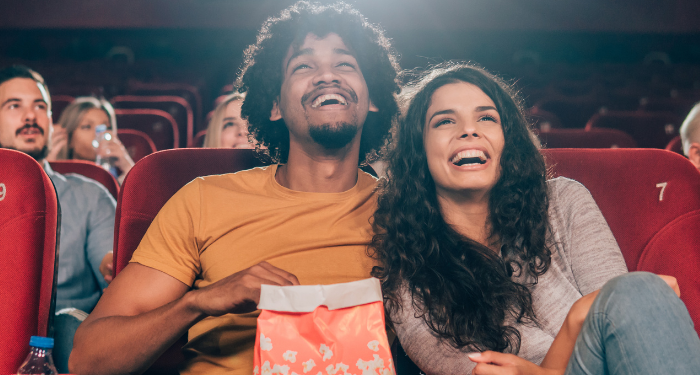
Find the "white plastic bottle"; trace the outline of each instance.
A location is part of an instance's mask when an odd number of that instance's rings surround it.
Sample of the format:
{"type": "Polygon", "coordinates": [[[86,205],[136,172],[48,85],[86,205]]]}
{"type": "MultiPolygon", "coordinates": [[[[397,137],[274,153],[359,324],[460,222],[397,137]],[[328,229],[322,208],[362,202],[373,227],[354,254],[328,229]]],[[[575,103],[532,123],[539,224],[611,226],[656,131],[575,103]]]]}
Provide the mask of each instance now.
{"type": "MultiPolygon", "coordinates": [[[[96,151],[97,151],[103,142],[110,142],[112,138],[112,134],[107,131],[107,127],[104,123],[96,126],[95,137],[92,144],[96,151]]],[[[98,154],[95,161],[96,163],[116,177],[117,176],[117,172],[115,164],[117,159],[118,158],[110,156],[106,157],[102,157],[98,154]]]]}
{"type": "Polygon", "coordinates": [[[30,374],[34,375],[38,374],[43,375],[58,375],[58,372],[55,367],[52,356],[52,352],[54,345],[54,340],[55,339],[37,336],[32,336],[30,339],[30,352],[27,358],[17,371],[17,374],[30,374]]]}

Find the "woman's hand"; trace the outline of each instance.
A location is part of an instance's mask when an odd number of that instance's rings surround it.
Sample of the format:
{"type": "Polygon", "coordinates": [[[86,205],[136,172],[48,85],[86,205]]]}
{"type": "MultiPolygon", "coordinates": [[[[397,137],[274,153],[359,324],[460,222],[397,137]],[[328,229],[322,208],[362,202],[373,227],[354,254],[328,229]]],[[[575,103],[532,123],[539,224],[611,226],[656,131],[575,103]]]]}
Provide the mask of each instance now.
{"type": "Polygon", "coordinates": [[[479,353],[472,353],[468,355],[469,359],[478,364],[472,371],[473,375],[540,375],[562,375],[564,371],[543,368],[531,362],[511,354],[507,354],[491,351],[486,351],[479,353]]]}
{"type": "Polygon", "coordinates": [[[135,164],[123,145],[117,137],[113,135],[112,140],[102,143],[97,151],[99,156],[104,157],[115,157],[115,166],[121,170],[123,174],[126,174],[135,164]]]}
{"type": "Polygon", "coordinates": [[[67,144],[67,132],[62,126],[58,125],[53,125],[53,129],[51,138],[51,142],[49,146],[49,152],[46,158],[49,162],[56,161],[59,153],[67,144]]]}
{"type": "Polygon", "coordinates": [[[677,280],[675,277],[667,275],[656,275],[658,276],[668,284],[673,290],[678,297],[682,296],[681,295],[681,294],[677,280]]]}

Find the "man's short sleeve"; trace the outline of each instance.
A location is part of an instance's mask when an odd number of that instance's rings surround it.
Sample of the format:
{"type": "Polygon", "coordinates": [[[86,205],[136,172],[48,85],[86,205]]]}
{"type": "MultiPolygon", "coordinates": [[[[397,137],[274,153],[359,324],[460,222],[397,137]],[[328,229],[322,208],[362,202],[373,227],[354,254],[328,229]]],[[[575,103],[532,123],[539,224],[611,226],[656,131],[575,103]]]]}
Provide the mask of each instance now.
{"type": "Polygon", "coordinates": [[[197,238],[200,222],[200,201],[201,179],[195,179],[172,196],[159,212],[151,224],[132,257],[131,261],[163,272],[173,277],[191,287],[196,277],[201,271],[197,238]]]}

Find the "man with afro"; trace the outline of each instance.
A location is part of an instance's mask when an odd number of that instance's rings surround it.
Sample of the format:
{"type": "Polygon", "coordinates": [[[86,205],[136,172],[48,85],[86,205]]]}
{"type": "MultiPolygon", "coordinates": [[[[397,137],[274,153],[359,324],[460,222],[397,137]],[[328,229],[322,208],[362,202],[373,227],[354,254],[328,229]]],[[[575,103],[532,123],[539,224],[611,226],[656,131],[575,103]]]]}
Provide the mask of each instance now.
{"type": "Polygon", "coordinates": [[[377,158],[379,150],[388,142],[390,128],[399,113],[395,95],[399,92],[396,57],[382,31],[345,3],[322,6],[301,1],[265,22],[254,45],[248,47],[238,82],[241,91],[248,92],[241,113],[250,122],[249,130],[262,149],[276,164],[232,174],[199,178],[182,188],[160,211],[134,254],[130,264],[116,277],[94,310],[77,331],[70,363],[71,372],[110,374],[143,372],[180,337],[188,333],[181,373],[253,374],[253,352],[260,285],[331,284],[369,278],[374,261],[367,256],[366,247],[371,239],[370,218],[375,209],[376,179],[357,168],[377,158]]]}

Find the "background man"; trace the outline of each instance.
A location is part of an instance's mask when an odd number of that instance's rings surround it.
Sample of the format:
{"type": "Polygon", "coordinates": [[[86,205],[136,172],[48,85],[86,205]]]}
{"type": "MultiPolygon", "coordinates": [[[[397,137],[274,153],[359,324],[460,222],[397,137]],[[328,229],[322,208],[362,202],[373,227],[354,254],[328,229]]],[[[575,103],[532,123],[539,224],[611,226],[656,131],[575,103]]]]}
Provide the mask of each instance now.
{"type": "Polygon", "coordinates": [[[251,373],[260,285],[330,284],[368,278],[374,262],[366,256],[366,246],[371,237],[369,219],[375,208],[374,188],[377,180],[358,170],[358,164],[376,152],[385,142],[398,111],[396,101],[398,64],[383,33],[347,5],[317,6],[302,2],[282,12],[280,17],[266,20],[256,44],[248,48],[240,84],[248,93],[241,113],[250,120],[250,130],[279,164],[228,175],[198,178],[179,191],[164,207],[153,222],[129,264],[107,290],[97,307],[76,333],[71,369],[77,374],[142,372],[168,347],[189,330],[183,373],[251,373]]]}
{"type": "MultiPolygon", "coordinates": [[[[116,203],[107,190],[95,181],[76,175],[62,175],[53,171],[45,160],[52,131],[50,95],[42,77],[37,73],[24,66],[13,66],[0,70],[0,147],[17,150],[28,154],[41,164],[55,186],[61,209],[61,230],[59,247],[56,309],[73,308],[89,313],[94,307],[111,278],[113,232],[116,203]]],[[[56,321],[56,346],[55,355],[57,367],[65,372],[73,334],[78,325],[68,317],[59,316],[56,321]]]]}
{"type": "Polygon", "coordinates": [[[40,163],[51,178],[56,188],[62,212],[59,265],[57,291],[57,310],[68,307],[74,307],[87,312],[92,310],[111,277],[112,246],[114,221],[116,203],[106,189],[94,181],[77,175],[64,176],[53,171],[44,159],[48,152],[48,147],[52,128],[49,91],[40,75],[28,68],[21,66],[14,66],[0,70],[0,147],[18,150],[31,156],[40,163]]]}
{"type": "Polygon", "coordinates": [[[680,128],[680,134],[684,153],[695,166],[700,170],[700,103],[697,103],[691,110],[680,128]]]}

